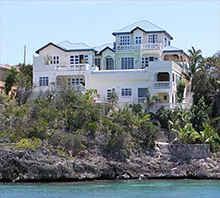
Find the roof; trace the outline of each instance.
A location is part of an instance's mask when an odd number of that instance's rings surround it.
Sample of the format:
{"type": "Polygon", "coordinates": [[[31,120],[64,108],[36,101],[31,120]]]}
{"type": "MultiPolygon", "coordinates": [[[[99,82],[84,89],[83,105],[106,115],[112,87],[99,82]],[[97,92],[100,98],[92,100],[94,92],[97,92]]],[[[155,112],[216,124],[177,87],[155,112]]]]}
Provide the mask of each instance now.
{"type": "Polygon", "coordinates": [[[39,53],[39,52],[50,45],[54,45],[53,46],[58,48],[62,50],[67,52],[70,51],[90,51],[90,50],[94,51],[95,50],[91,47],[83,43],[72,43],[68,41],[64,41],[62,42],[61,42],[57,44],[55,44],[51,42],[47,44],[41,48],[36,51],[36,53],[40,54],[39,53]]]}
{"type": "Polygon", "coordinates": [[[168,46],[164,47],[164,50],[162,51],[167,52],[183,52],[183,50],[179,48],[171,46],[166,45],[168,46]]]}
{"type": "Polygon", "coordinates": [[[96,54],[101,54],[104,50],[109,49],[113,51],[114,52],[115,52],[114,47],[114,43],[107,43],[105,44],[104,44],[100,46],[94,47],[94,50],[98,53],[96,54]]]}
{"type": "Polygon", "coordinates": [[[11,68],[11,66],[9,65],[0,65],[0,68],[6,70],[12,69],[11,68]]]}
{"type": "Polygon", "coordinates": [[[61,42],[56,45],[66,50],[89,50],[93,49],[93,48],[83,43],[72,43],[66,40],[66,41],[61,42]]]}
{"type": "Polygon", "coordinates": [[[182,49],[175,47],[171,46],[167,46],[163,48],[164,50],[162,51],[167,53],[171,52],[169,53],[175,52],[179,52],[183,53],[188,57],[189,57],[182,49]]]}
{"type": "Polygon", "coordinates": [[[115,35],[120,34],[130,33],[137,29],[141,29],[143,31],[147,33],[155,33],[153,32],[157,33],[161,32],[162,34],[162,32],[167,34],[172,40],[173,38],[173,37],[163,29],[146,20],[143,20],[139,21],[123,28],[116,31],[111,34],[115,35]]]}

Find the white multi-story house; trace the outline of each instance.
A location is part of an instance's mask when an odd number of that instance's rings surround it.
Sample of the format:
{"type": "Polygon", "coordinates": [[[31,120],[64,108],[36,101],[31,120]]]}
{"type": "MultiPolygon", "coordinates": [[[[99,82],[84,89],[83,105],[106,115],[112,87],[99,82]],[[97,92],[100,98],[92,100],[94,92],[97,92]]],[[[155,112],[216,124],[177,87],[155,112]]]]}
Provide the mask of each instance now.
{"type": "MultiPolygon", "coordinates": [[[[143,103],[149,91],[152,95],[159,96],[158,107],[162,105],[172,108],[178,105],[177,102],[176,86],[178,81],[181,77],[185,66],[189,63],[189,58],[183,50],[172,46],[170,41],[174,38],[166,31],[144,19],[112,33],[115,37],[115,42],[96,47],[90,47],[83,43],[73,43],[66,41],[57,44],[49,43],[36,51],[37,55],[34,55],[33,66],[33,82],[36,86],[35,91],[35,95],[50,88],[51,83],[64,79],[68,84],[74,88],[80,85],[87,89],[95,89],[100,97],[98,102],[107,102],[109,98],[109,93],[114,92],[119,96],[119,104],[143,103]]],[[[184,103],[190,102],[189,85],[186,80],[185,98],[184,103]]]]}

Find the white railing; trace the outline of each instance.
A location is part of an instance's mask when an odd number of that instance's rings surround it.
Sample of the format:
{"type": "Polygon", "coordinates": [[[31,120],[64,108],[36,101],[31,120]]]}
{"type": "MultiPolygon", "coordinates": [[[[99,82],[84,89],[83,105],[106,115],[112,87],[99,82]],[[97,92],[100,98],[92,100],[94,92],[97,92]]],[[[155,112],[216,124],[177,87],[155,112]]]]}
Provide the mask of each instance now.
{"type": "Polygon", "coordinates": [[[56,66],[57,71],[81,71],[92,70],[90,65],[88,64],[69,64],[71,65],[64,64],[60,64],[56,66]]]}
{"type": "Polygon", "coordinates": [[[142,50],[162,50],[162,43],[150,43],[146,44],[142,44],[141,47],[142,50]]]}
{"type": "Polygon", "coordinates": [[[152,107],[153,112],[157,112],[161,107],[164,107],[166,109],[180,109],[178,108],[186,109],[190,108],[191,105],[188,103],[156,103],[153,108],[152,107]]]}
{"type": "Polygon", "coordinates": [[[146,101],[146,97],[138,97],[138,103],[145,103],[146,101]]]}
{"type": "Polygon", "coordinates": [[[148,43],[146,44],[141,44],[137,45],[139,44],[133,45],[117,45],[116,47],[116,51],[119,52],[131,51],[140,50],[162,50],[162,43],[148,43]]]}
{"type": "Polygon", "coordinates": [[[154,84],[154,88],[157,89],[168,89],[172,87],[171,82],[167,81],[162,81],[164,82],[155,82],[154,84]]]}
{"type": "Polygon", "coordinates": [[[131,51],[140,50],[140,45],[117,45],[116,48],[117,53],[118,52],[131,51]]]}

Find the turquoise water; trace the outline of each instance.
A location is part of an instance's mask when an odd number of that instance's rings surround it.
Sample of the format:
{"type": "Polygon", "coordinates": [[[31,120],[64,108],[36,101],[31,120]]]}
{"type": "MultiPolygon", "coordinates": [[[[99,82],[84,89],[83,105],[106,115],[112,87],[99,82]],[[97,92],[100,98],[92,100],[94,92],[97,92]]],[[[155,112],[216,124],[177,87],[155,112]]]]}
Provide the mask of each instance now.
{"type": "Polygon", "coordinates": [[[212,181],[204,180],[200,181],[196,180],[149,180],[147,181],[133,181],[111,182],[94,182],[62,183],[32,184],[28,183],[24,184],[12,184],[4,183],[0,184],[0,198],[67,198],[220,198],[220,181],[212,181]]]}

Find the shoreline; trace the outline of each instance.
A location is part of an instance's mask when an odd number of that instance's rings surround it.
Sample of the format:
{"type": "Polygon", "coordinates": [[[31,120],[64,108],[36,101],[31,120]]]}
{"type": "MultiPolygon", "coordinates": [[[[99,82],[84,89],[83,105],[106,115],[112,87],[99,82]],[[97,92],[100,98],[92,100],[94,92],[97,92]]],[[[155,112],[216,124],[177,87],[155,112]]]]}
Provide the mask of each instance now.
{"type": "Polygon", "coordinates": [[[37,185],[58,185],[58,186],[62,184],[69,185],[75,184],[79,185],[84,184],[107,184],[116,183],[135,182],[146,182],[148,181],[153,182],[157,182],[162,181],[160,182],[169,181],[220,181],[220,178],[215,179],[199,178],[167,178],[169,179],[163,178],[150,178],[146,179],[141,179],[143,180],[136,179],[118,180],[107,180],[103,179],[93,180],[87,180],[69,181],[47,181],[49,182],[41,181],[19,181],[15,182],[9,181],[0,181],[0,185],[9,185],[7,184],[14,185],[32,185],[30,184],[37,185]]]}
{"type": "Polygon", "coordinates": [[[61,157],[53,154],[48,150],[43,149],[16,151],[2,148],[0,151],[0,175],[0,183],[27,183],[54,183],[52,182],[60,183],[64,182],[65,183],[72,182],[76,183],[85,182],[110,181],[110,182],[121,181],[125,181],[158,180],[183,180],[187,179],[200,180],[220,180],[220,155],[216,154],[203,159],[192,159],[189,161],[185,161],[174,157],[174,156],[162,153],[159,151],[152,155],[142,156],[133,155],[128,159],[124,161],[118,161],[114,159],[105,157],[97,153],[85,151],[81,157],[80,155],[74,158],[61,157]]]}

